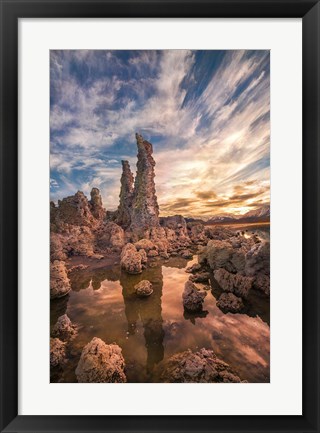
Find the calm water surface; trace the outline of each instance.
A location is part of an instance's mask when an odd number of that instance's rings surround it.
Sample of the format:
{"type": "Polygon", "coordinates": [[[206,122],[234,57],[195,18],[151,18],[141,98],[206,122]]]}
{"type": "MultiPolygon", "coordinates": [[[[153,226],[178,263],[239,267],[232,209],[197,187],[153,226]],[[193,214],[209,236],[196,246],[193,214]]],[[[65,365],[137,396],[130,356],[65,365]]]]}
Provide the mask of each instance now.
{"type": "Polygon", "coordinates": [[[178,258],[172,258],[165,262],[158,262],[155,267],[144,270],[142,274],[134,276],[125,274],[117,264],[109,268],[88,269],[74,272],[71,279],[73,289],[68,297],[51,302],[51,325],[53,326],[59,316],[66,312],[72,321],[79,325],[79,333],[69,346],[69,360],[60,377],[52,377],[52,381],[76,382],[75,370],[83,348],[94,336],[99,337],[107,343],[117,343],[122,349],[126,364],[126,373],[128,382],[157,382],[156,365],[164,359],[189,348],[195,350],[205,347],[213,349],[215,353],[232,367],[242,379],[251,382],[269,382],[269,341],[270,337],[269,320],[269,299],[253,291],[248,299],[249,305],[246,314],[224,314],[215,304],[221,292],[212,280],[204,305],[204,312],[200,315],[185,315],[182,303],[182,293],[189,276],[184,270],[198,259],[195,255],[193,260],[189,261],[178,258]],[[153,293],[150,297],[142,299],[137,298],[134,293],[134,285],[144,279],[150,280],[153,286],[153,293]]]}

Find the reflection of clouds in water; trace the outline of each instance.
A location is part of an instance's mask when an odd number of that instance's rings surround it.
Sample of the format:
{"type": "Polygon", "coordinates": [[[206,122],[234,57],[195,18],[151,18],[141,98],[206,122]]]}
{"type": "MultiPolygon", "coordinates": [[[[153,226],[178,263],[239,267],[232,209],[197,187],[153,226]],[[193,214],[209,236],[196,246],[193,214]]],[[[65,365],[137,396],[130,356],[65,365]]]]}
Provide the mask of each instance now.
{"type": "Polygon", "coordinates": [[[182,295],[185,283],[189,277],[184,268],[191,265],[197,260],[182,263],[170,260],[162,266],[148,269],[138,276],[129,276],[120,272],[120,269],[88,270],[74,276],[74,290],[70,294],[67,308],[67,312],[72,321],[79,323],[81,327],[79,334],[72,344],[71,350],[74,355],[67,368],[66,381],[75,381],[74,371],[82,349],[95,335],[108,343],[116,342],[122,348],[127,367],[129,381],[141,382],[152,381],[152,366],[161,360],[186,349],[198,350],[203,347],[212,348],[219,357],[229,364],[242,378],[252,382],[264,382],[269,380],[269,326],[258,317],[250,317],[244,314],[224,314],[216,305],[216,300],[210,290],[204,302],[204,308],[209,314],[196,317],[185,317],[182,302],[182,295]],[[134,285],[143,279],[149,279],[153,284],[154,292],[148,299],[138,299],[134,294],[134,285]]]}
{"type": "MultiPolygon", "coordinates": [[[[210,347],[236,370],[245,378],[251,375],[251,379],[259,380],[261,374],[268,376],[269,356],[269,326],[258,317],[253,318],[243,314],[225,314],[217,307],[215,299],[210,292],[205,299],[203,309],[210,312],[203,317],[195,319],[196,327],[185,321],[180,330],[180,334],[184,336],[178,341],[171,338],[166,349],[173,353],[191,348],[195,349],[202,346],[210,347]],[[258,377],[255,377],[255,367],[258,367],[258,377]]],[[[181,308],[184,285],[189,275],[185,271],[172,268],[163,267],[164,291],[162,302],[164,320],[180,320],[183,313],[181,308]]]]}

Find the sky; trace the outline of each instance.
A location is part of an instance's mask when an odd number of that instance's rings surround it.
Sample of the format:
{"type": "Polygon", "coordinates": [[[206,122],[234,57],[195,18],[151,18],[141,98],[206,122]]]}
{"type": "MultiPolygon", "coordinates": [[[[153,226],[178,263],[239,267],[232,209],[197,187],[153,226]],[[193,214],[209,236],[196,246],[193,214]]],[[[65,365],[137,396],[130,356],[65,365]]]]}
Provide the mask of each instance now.
{"type": "Polygon", "coordinates": [[[135,176],[137,151],[135,137],[136,131],[153,144],[156,190],[161,216],[179,214],[192,217],[207,217],[232,213],[240,215],[270,203],[270,56],[267,50],[195,51],[181,50],[143,51],[69,50],[50,50],[50,182],[51,200],[56,201],[81,190],[89,197],[92,186],[100,189],[104,205],[109,210],[115,210],[119,202],[121,160],[128,160],[135,176]]]}

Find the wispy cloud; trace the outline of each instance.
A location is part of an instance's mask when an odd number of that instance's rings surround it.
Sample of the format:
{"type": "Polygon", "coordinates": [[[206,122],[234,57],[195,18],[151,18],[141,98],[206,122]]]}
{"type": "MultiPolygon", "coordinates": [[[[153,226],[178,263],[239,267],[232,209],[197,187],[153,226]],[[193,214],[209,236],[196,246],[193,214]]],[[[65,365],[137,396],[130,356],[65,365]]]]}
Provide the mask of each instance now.
{"type": "Polygon", "coordinates": [[[224,212],[242,212],[269,201],[269,163],[270,131],[269,112],[270,108],[269,51],[198,51],[178,50],[156,51],[51,51],[51,164],[52,176],[62,188],[51,188],[53,199],[61,198],[66,191],[70,194],[81,188],[87,194],[93,185],[101,188],[105,204],[108,209],[116,209],[118,202],[121,168],[120,159],[128,159],[135,170],[136,151],[134,132],[139,131],[154,144],[154,155],[156,162],[156,188],[161,211],[165,215],[174,212],[186,215],[213,214],[224,212]],[[240,184],[243,193],[238,190],[240,184]]]}

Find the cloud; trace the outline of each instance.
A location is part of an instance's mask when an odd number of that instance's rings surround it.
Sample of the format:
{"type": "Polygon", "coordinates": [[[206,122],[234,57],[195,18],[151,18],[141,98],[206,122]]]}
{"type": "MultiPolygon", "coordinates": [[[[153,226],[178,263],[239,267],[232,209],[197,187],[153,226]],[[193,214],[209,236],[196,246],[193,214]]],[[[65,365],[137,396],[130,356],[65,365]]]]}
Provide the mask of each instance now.
{"type": "MultiPolygon", "coordinates": [[[[226,212],[243,212],[254,203],[266,203],[270,200],[269,191],[270,106],[269,51],[251,51],[239,50],[222,52],[178,50],[150,51],[118,51],[65,50],[51,52],[51,114],[50,119],[51,141],[51,156],[50,160],[52,175],[61,185],[61,194],[67,191],[71,194],[80,187],[87,191],[93,186],[102,188],[104,203],[108,209],[116,209],[118,202],[121,168],[120,159],[129,159],[133,172],[136,162],[136,149],[134,134],[137,130],[154,144],[154,156],[156,163],[156,187],[161,213],[165,215],[175,212],[193,215],[226,212]]],[[[59,193],[53,190],[54,197],[59,197],[59,193]]]]}

